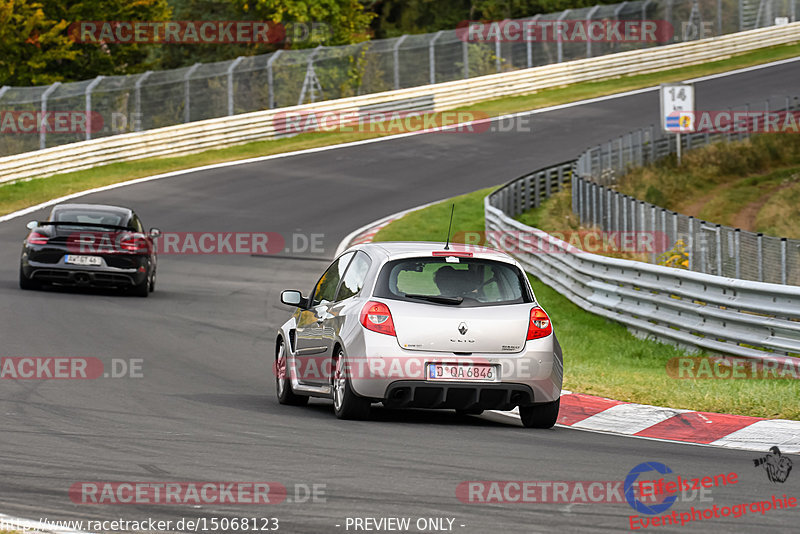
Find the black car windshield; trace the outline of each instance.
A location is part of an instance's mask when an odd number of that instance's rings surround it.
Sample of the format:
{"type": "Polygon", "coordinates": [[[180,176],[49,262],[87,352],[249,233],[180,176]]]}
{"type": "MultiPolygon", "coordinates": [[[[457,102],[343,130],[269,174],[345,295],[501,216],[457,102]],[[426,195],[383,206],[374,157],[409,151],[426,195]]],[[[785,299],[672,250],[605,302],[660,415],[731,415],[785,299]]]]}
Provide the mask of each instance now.
{"type": "Polygon", "coordinates": [[[379,297],[452,306],[470,307],[524,303],[533,301],[519,269],[506,263],[482,259],[458,257],[425,257],[397,260],[389,262],[382,268],[374,294],[379,297]]]}

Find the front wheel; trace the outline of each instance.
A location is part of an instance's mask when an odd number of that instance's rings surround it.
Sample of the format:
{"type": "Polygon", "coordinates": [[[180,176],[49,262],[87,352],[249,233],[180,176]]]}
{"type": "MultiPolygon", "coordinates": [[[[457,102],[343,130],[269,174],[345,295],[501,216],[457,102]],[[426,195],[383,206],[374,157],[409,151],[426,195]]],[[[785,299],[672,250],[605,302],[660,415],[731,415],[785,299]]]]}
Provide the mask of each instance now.
{"type": "Polygon", "coordinates": [[[287,375],[287,357],[285,345],[282,340],[276,352],[274,371],[276,382],[276,392],[279,404],[285,405],[302,406],[308,403],[309,397],[295,394],[292,389],[291,380],[287,375]]]}
{"type": "Polygon", "coordinates": [[[560,398],[553,402],[531,406],[519,407],[519,414],[524,427],[529,428],[536,428],[545,429],[553,427],[557,421],[560,405],[560,398]]]}
{"type": "Polygon", "coordinates": [[[346,363],[343,351],[340,349],[337,356],[335,371],[332,381],[334,410],[336,417],[340,419],[363,420],[368,418],[371,404],[370,400],[357,396],[352,390],[349,377],[345,367],[346,363]]]}

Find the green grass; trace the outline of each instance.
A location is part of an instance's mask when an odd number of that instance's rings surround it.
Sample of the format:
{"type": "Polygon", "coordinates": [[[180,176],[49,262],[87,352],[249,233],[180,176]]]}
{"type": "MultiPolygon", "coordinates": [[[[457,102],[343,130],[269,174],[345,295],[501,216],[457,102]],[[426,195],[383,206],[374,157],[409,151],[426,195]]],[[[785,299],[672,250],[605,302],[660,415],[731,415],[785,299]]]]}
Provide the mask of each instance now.
{"type": "Polygon", "coordinates": [[[800,213],[795,204],[787,203],[778,207],[770,196],[774,194],[777,201],[800,181],[800,134],[785,133],[757,135],[745,141],[716,143],[687,152],[679,166],[674,156],[667,157],[653,164],[632,169],[620,179],[615,190],[669,209],[715,223],[742,227],[747,230],[766,232],[780,228],[785,232],[776,235],[783,237],[800,237],[800,213]],[[759,208],[759,217],[742,217],[755,219],[745,224],[738,215],[754,204],[759,208]]]}
{"type": "MultiPolygon", "coordinates": [[[[186,156],[148,159],[113,164],[89,170],[60,174],[43,179],[37,179],[0,186],[0,214],[5,214],[61,196],[145,176],[216,163],[378,137],[389,134],[328,132],[302,134],[289,139],[260,141],[217,150],[211,150],[186,156]]],[[[648,74],[620,77],[602,81],[581,83],[559,88],[544,90],[534,94],[487,101],[460,109],[496,115],[534,109],[651,86],[661,83],[716,73],[797,56],[800,52],[800,45],[784,45],[762,49],[715,62],[648,74]]]]}
{"type": "MultiPolygon", "coordinates": [[[[551,317],[564,352],[565,366],[564,388],[576,392],[610,397],[618,400],[676,408],[774,418],[800,419],[800,380],[676,380],[667,375],[666,366],[671,358],[686,356],[685,352],[669,345],[634,337],[620,324],[584,311],[535,277],[530,277],[537,299],[551,317]]],[[[423,241],[441,241],[446,230],[451,204],[455,204],[454,235],[463,238],[465,232],[479,232],[484,230],[483,199],[493,188],[489,188],[457,197],[409,214],[385,227],[375,237],[376,241],[402,240],[423,241]]],[[[530,219],[538,220],[535,213],[530,219]]]]}

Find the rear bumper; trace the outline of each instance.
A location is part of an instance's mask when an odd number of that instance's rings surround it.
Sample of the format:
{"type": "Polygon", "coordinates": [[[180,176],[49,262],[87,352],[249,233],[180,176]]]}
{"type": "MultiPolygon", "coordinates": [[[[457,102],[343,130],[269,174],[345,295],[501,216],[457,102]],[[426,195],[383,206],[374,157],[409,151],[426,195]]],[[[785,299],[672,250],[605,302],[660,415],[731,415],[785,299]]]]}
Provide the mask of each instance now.
{"type": "Polygon", "coordinates": [[[525,406],[534,404],[534,393],[530,386],[521,384],[506,384],[436,383],[413,381],[397,381],[388,386],[383,404],[388,407],[397,408],[424,408],[501,410],[506,411],[520,405],[525,406]]]}
{"type": "Polygon", "coordinates": [[[38,282],[66,286],[101,287],[128,287],[140,284],[146,280],[148,275],[147,271],[140,271],[136,269],[121,269],[105,266],[101,267],[81,266],[75,266],[62,263],[55,264],[32,262],[22,263],[22,272],[29,278],[38,282]]]}
{"type": "Polygon", "coordinates": [[[430,353],[423,351],[411,351],[400,347],[394,337],[366,332],[347,347],[347,358],[352,368],[350,374],[351,386],[356,394],[382,402],[389,406],[436,408],[472,408],[509,410],[517,406],[527,406],[551,402],[559,399],[563,380],[563,359],[561,349],[554,334],[541,339],[527,341],[522,352],[511,354],[480,354],[466,355],[451,353],[430,353]],[[435,362],[487,364],[497,366],[499,378],[496,382],[430,380],[426,378],[426,364],[435,362]]]}

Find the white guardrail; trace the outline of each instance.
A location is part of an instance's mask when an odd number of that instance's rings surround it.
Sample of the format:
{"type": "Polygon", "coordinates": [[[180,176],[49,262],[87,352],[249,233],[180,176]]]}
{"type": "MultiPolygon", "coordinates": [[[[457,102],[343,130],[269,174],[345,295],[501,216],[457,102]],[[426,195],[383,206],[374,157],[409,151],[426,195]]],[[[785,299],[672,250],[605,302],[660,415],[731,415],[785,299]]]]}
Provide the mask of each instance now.
{"type": "MultiPolygon", "coordinates": [[[[485,198],[486,235],[492,245],[515,256],[528,272],[539,278],[585,310],[622,323],[638,335],[654,338],[691,349],[699,349],[753,359],[767,358],[800,363],[796,357],[800,352],[800,287],[741,280],[693,272],[635,261],[611,258],[583,251],[538,229],[527,226],[511,218],[501,207],[511,211],[527,189],[528,208],[538,204],[542,197],[535,201],[531,179],[536,181],[536,194],[545,188],[538,185],[540,180],[551,180],[561,166],[525,175],[485,198]]],[[[568,178],[563,177],[552,188],[557,191],[568,178]]]]}
{"type": "Polygon", "coordinates": [[[279,121],[272,120],[287,112],[309,113],[316,111],[334,112],[397,111],[445,111],[499,97],[533,93],[539,90],[585,81],[611,78],[624,75],[648,73],[683,66],[720,60],[742,52],[800,41],[800,22],[753,30],[712,38],[573,61],[469,79],[278,109],[243,114],[58,146],[38,151],[12,155],[0,158],[0,183],[86,169],[112,163],[153,157],[181,155],[248,142],[286,136],[279,121]]]}

